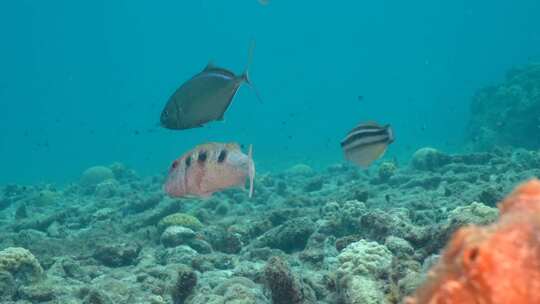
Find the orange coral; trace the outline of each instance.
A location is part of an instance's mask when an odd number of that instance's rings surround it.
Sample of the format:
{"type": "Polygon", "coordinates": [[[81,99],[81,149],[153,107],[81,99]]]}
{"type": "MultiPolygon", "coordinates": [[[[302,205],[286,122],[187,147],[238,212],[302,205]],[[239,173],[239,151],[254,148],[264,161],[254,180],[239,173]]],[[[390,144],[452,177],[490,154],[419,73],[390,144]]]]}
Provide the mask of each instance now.
{"type": "Polygon", "coordinates": [[[484,227],[464,227],[457,231],[446,247],[440,261],[428,274],[427,282],[416,293],[413,297],[405,300],[406,304],[503,304],[540,303],[540,181],[535,179],[520,186],[499,205],[501,214],[497,223],[484,227]]]}

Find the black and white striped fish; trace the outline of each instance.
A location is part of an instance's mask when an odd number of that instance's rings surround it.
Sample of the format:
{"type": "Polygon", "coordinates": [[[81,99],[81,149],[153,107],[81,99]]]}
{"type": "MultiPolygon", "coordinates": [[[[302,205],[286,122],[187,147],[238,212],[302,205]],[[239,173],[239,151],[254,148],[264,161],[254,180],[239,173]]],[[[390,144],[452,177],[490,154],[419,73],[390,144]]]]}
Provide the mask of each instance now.
{"type": "Polygon", "coordinates": [[[385,152],[389,144],[391,144],[394,140],[394,136],[393,131],[390,125],[381,126],[375,122],[368,122],[364,123],[361,123],[350,131],[341,143],[346,159],[365,168],[369,167],[371,163],[380,158],[385,152]]]}

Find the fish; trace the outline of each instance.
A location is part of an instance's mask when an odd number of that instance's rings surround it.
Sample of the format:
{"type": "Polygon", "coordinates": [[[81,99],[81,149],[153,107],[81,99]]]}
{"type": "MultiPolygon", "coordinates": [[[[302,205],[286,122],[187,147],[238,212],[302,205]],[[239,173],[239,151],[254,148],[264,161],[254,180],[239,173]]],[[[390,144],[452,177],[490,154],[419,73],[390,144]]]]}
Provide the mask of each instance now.
{"type": "Polygon", "coordinates": [[[368,168],[373,162],[383,156],[389,146],[394,140],[394,132],[389,124],[382,126],[375,122],[369,121],[370,122],[361,123],[351,130],[341,142],[341,146],[344,152],[346,159],[364,168],[368,168]]]}
{"type": "Polygon", "coordinates": [[[245,188],[246,178],[249,178],[249,199],[253,194],[253,186],[255,174],[255,165],[252,156],[252,145],[249,146],[247,155],[243,153],[240,147],[237,143],[226,143],[210,142],[199,145],[188,151],[171,163],[164,187],[165,192],[172,197],[197,197],[204,198],[209,197],[214,193],[228,188],[237,187],[245,188]]]}
{"type": "Polygon", "coordinates": [[[212,121],[223,121],[225,113],[231,104],[234,97],[242,84],[247,84],[255,92],[257,99],[261,100],[260,96],[249,78],[249,68],[251,64],[254,45],[253,41],[249,50],[248,62],[244,71],[241,75],[236,75],[229,70],[216,66],[211,62],[200,72],[184,83],[172,94],[161,113],[160,120],[160,125],[166,129],[177,130],[182,130],[201,127],[205,124],[212,121]]]}

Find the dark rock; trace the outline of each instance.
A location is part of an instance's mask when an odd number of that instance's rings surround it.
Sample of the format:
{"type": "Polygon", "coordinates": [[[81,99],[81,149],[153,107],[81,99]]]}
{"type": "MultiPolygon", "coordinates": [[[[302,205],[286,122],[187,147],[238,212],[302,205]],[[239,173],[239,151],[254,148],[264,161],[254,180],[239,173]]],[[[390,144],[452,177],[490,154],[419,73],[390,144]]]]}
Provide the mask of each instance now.
{"type": "Polygon", "coordinates": [[[131,212],[135,213],[139,213],[156,206],[160,203],[163,198],[163,194],[153,194],[153,195],[143,198],[138,198],[134,201],[129,203],[127,207],[131,212]]]}
{"type": "Polygon", "coordinates": [[[240,252],[243,246],[243,242],[242,242],[240,234],[237,233],[227,232],[224,237],[222,246],[220,246],[222,251],[229,254],[236,254],[240,252]]]}
{"type": "Polygon", "coordinates": [[[0,271],[0,301],[4,301],[11,300],[14,295],[16,291],[16,285],[15,280],[12,275],[8,272],[4,271],[0,271]]]}
{"type": "Polygon", "coordinates": [[[166,247],[174,247],[183,244],[185,244],[192,240],[196,235],[192,229],[181,226],[168,226],[162,234],[160,238],[162,244],[166,247]]]}
{"type": "Polygon", "coordinates": [[[315,177],[308,181],[309,182],[305,185],[304,190],[306,192],[311,192],[318,191],[322,189],[324,180],[323,179],[322,177],[315,177]]]}
{"type": "Polygon", "coordinates": [[[478,196],[477,200],[491,207],[496,207],[497,203],[503,198],[501,191],[496,188],[492,186],[484,188],[478,196]]]}
{"type": "Polygon", "coordinates": [[[96,289],[90,289],[85,287],[80,290],[80,295],[83,299],[82,304],[112,304],[114,303],[110,297],[104,292],[96,289]]]}
{"type": "Polygon", "coordinates": [[[268,231],[257,239],[255,242],[255,247],[263,247],[268,246],[272,248],[277,248],[289,253],[295,251],[303,250],[305,247],[308,239],[315,230],[315,226],[309,218],[305,217],[291,220],[283,224],[268,231]]]}
{"type": "Polygon", "coordinates": [[[211,245],[207,242],[196,238],[190,241],[189,241],[188,245],[195,250],[200,254],[207,254],[212,252],[213,250],[211,245]]]}
{"type": "Polygon", "coordinates": [[[362,238],[358,235],[349,235],[337,239],[335,243],[335,245],[336,249],[340,252],[346,247],[350,244],[356,242],[360,240],[362,238]]]}
{"type": "Polygon", "coordinates": [[[93,255],[94,258],[102,263],[106,266],[111,267],[118,267],[132,265],[137,257],[141,249],[140,245],[132,243],[121,243],[123,244],[103,245],[99,246],[96,250],[93,255]]]}
{"type": "Polygon", "coordinates": [[[181,267],[177,270],[177,278],[175,283],[172,288],[171,293],[172,299],[174,304],[183,304],[189,295],[190,295],[197,284],[197,276],[195,272],[190,268],[185,266],[181,267]]]}
{"type": "Polygon", "coordinates": [[[28,217],[28,212],[26,206],[26,204],[22,204],[16,209],[15,214],[15,219],[20,220],[20,219],[24,219],[28,217]]]}
{"type": "Polygon", "coordinates": [[[298,216],[299,212],[298,208],[284,208],[286,209],[281,209],[273,210],[270,214],[268,219],[269,219],[272,224],[272,225],[276,226],[281,224],[288,220],[298,216]]]}
{"type": "Polygon", "coordinates": [[[37,284],[25,286],[21,286],[17,292],[17,297],[21,299],[27,300],[33,303],[42,303],[54,300],[56,297],[54,291],[53,286],[46,283],[41,283],[37,284]]]}
{"type": "Polygon", "coordinates": [[[495,86],[489,86],[478,91],[474,96],[471,102],[470,118],[466,132],[466,137],[474,149],[487,151],[503,146],[521,147],[534,150],[540,148],[540,139],[537,135],[538,131],[538,117],[540,117],[540,99],[537,94],[540,89],[540,63],[531,63],[523,67],[516,68],[509,72],[504,82],[495,86]]]}
{"type": "Polygon", "coordinates": [[[279,257],[271,257],[264,268],[264,282],[271,292],[272,300],[273,304],[298,304],[311,302],[309,298],[310,293],[303,290],[302,285],[298,278],[294,276],[289,266],[286,261],[279,257]]]}
{"type": "Polygon", "coordinates": [[[8,207],[12,204],[12,200],[10,198],[4,197],[0,197],[0,210],[2,210],[8,207]]]}

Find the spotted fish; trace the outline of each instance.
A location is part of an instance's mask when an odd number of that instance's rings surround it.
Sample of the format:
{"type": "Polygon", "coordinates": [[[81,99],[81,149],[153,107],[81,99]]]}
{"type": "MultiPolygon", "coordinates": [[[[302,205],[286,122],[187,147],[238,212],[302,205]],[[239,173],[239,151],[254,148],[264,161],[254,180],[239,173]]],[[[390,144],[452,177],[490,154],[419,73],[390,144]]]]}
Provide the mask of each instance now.
{"type": "Polygon", "coordinates": [[[171,164],[166,182],[164,188],[166,192],[172,197],[194,196],[201,197],[209,197],[215,192],[232,187],[244,187],[246,178],[249,178],[249,198],[253,193],[253,182],[255,174],[255,166],[252,157],[252,147],[250,144],[248,155],[244,154],[241,150],[239,145],[235,143],[223,143],[212,142],[199,145],[187,152],[177,159],[171,164]]]}
{"type": "Polygon", "coordinates": [[[369,167],[371,163],[381,157],[387,149],[388,145],[394,141],[394,136],[393,131],[390,125],[382,126],[375,122],[367,122],[365,123],[361,123],[350,131],[341,143],[346,159],[365,168],[369,167]]]}
{"type": "Polygon", "coordinates": [[[251,61],[254,46],[253,42],[249,52],[248,64],[243,74],[237,75],[226,69],[218,67],[210,63],[203,70],[181,85],[169,99],[161,113],[160,122],[161,126],[168,129],[180,130],[201,127],[206,123],[217,120],[219,121],[224,119],[224,115],[241,85],[245,83],[253,89],[260,101],[259,95],[249,78],[249,68],[251,61]]]}

